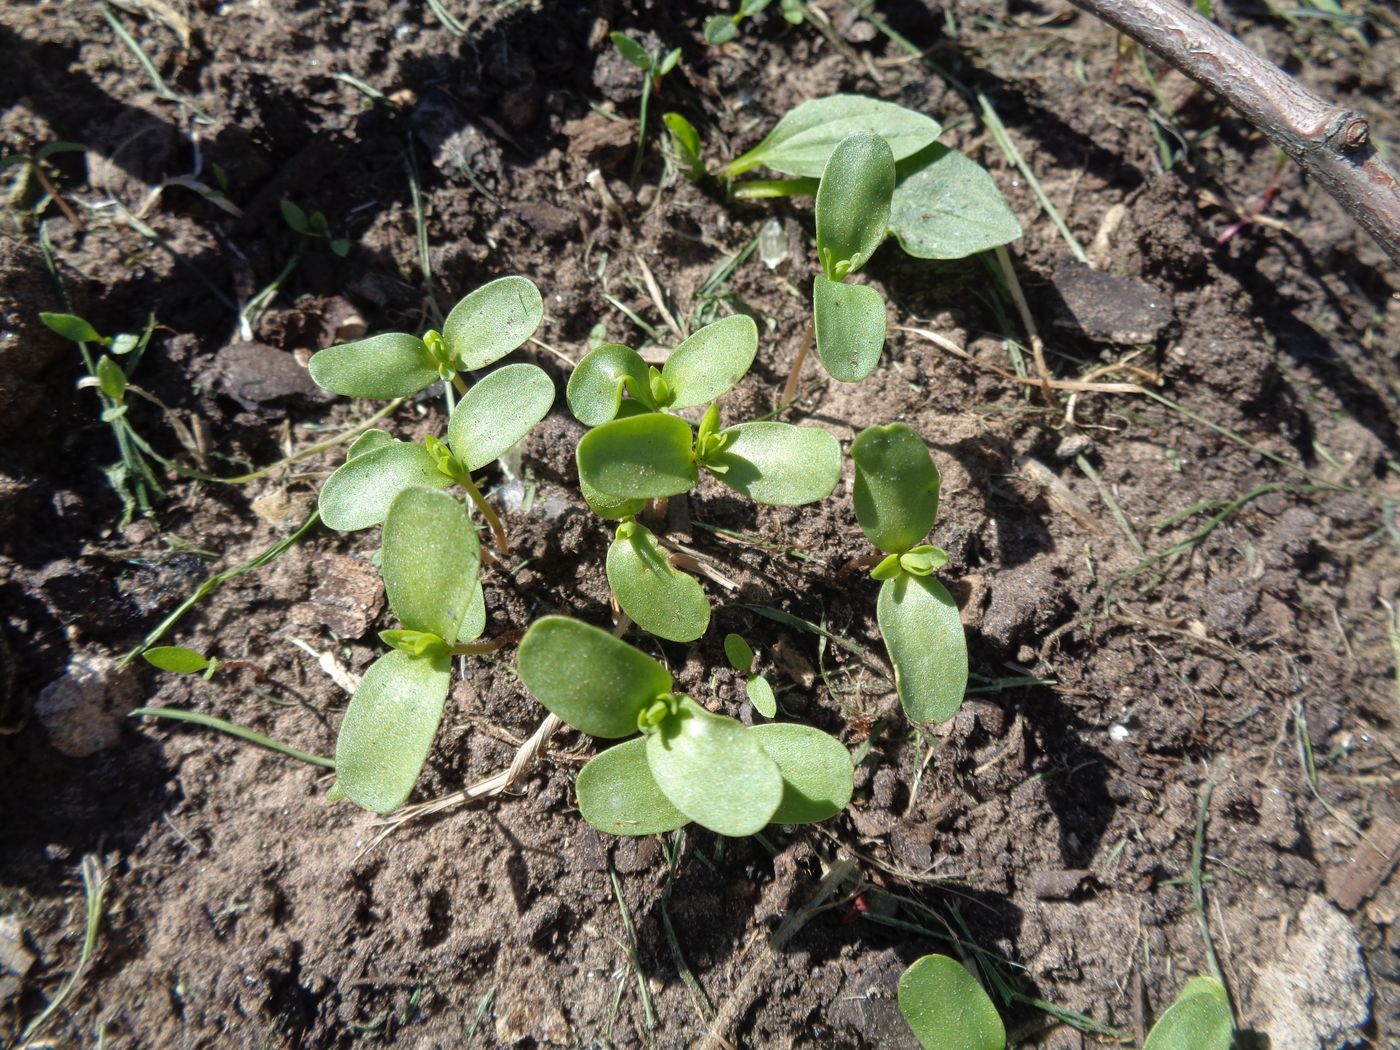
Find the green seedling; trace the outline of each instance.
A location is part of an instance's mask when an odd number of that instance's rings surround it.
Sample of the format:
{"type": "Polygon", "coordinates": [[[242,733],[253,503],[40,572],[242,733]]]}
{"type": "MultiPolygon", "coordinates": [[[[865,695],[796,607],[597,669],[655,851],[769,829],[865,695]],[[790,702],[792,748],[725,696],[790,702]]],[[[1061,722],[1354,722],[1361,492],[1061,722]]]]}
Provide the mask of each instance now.
{"type": "Polygon", "coordinates": [[[706,177],[707,171],[702,154],[702,141],[698,131],[691,122],[680,113],[670,112],[663,114],[662,120],[668,131],[672,150],[687,178],[693,182],[700,182],[706,177]]]}
{"type": "MultiPolygon", "coordinates": [[[[716,46],[729,42],[738,36],[740,26],[744,19],[752,17],[760,13],[770,6],[772,0],[740,0],[739,7],[733,14],[727,15],[717,14],[708,19],[703,30],[703,37],[706,43],[712,46],[716,46]]],[[[782,6],[784,17],[795,24],[801,21],[800,5],[785,2],[782,6]],[[798,14],[795,20],[790,16],[794,10],[798,14]]]]}
{"type": "Polygon", "coordinates": [[[1228,993],[1219,982],[1209,977],[1195,977],[1189,980],[1176,1000],[1163,1014],[1150,1031],[1143,1046],[1143,1050],[1229,1050],[1233,1043],[1234,1029],[1228,993]]]}
{"type": "Polygon", "coordinates": [[[154,667],[172,673],[181,674],[202,673],[202,677],[207,681],[213,677],[222,662],[215,656],[207,657],[197,651],[177,646],[161,646],[147,649],[140,655],[154,667]]]}
{"type": "MultiPolygon", "coordinates": [[[[886,141],[878,135],[862,132],[844,138],[830,155],[816,195],[816,242],[823,273],[815,276],[813,292],[813,324],[818,355],[830,376],[846,383],[864,379],[874,371],[883,348],[886,331],[885,303],[879,292],[869,286],[844,283],[867,262],[886,237],[895,177],[894,155],[886,141]]],[[[796,390],[796,375],[792,376],[788,385],[796,390]]],[[[794,364],[794,373],[800,373],[801,359],[794,364]]]]}
{"type": "Polygon", "coordinates": [[[637,181],[644,155],[650,98],[653,92],[660,90],[662,78],[676,67],[681,56],[681,48],[676,48],[664,54],[660,50],[649,52],[640,43],[623,33],[615,31],[610,34],[610,38],[618,52],[629,62],[643,72],[644,78],[639,108],[639,127],[638,142],[630,180],[635,185],[637,181]]]}
{"type": "Polygon", "coordinates": [[[1004,1026],[989,996],[973,975],[957,961],[947,956],[934,954],[922,957],[907,969],[900,978],[897,995],[900,1010],[924,1050],[1002,1050],[1007,1045],[1004,1026]]]}
{"type": "Polygon", "coordinates": [[[937,517],[940,476],[922,439],[906,424],[896,423],[865,429],[853,442],[851,452],[855,464],[854,505],[860,527],[872,544],[887,555],[873,568],[872,577],[882,582],[876,611],[879,627],[895,671],[896,686],[905,714],[916,723],[945,722],[957,712],[966,691],[968,672],[966,638],[956,604],[946,588],[929,574],[949,560],[945,551],[922,542],[937,517]]]}
{"type": "Polygon", "coordinates": [[[369,666],[353,696],[341,725],[335,756],[336,781],[331,798],[345,797],[372,812],[387,813],[402,805],[415,785],[438,730],[451,680],[452,655],[463,652],[485,627],[485,612],[479,580],[481,549],[465,506],[444,492],[411,486],[396,494],[384,520],[381,571],[389,605],[401,627],[380,633],[381,640],[392,649],[369,666]]]}
{"type": "Polygon", "coordinates": [[[636,351],[617,343],[604,343],[588,353],[575,368],[567,384],[566,399],[574,416],[587,426],[596,427],[617,418],[620,412],[630,415],[645,412],[677,411],[711,403],[733,388],[748,371],[758,351],[758,328],[750,316],[739,314],[719,320],[696,331],[673,350],[660,370],[646,364],[636,351]],[[633,402],[624,406],[624,394],[633,402]]]}
{"type": "Polygon", "coordinates": [[[851,797],[853,769],[849,755],[838,740],[810,726],[773,724],[749,728],[731,718],[711,713],[687,696],[673,692],[671,675],[659,662],[604,631],[567,617],[548,616],[531,625],[518,652],[518,672],[529,690],[551,712],[580,731],[604,739],[619,739],[640,731],[642,736],[610,748],[592,759],[580,773],[576,784],[582,816],[596,829],[619,835],[655,834],[679,828],[692,821],[722,835],[752,835],[770,823],[796,824],[820,821],[840,813],[851,797]]]}
{"type": "MultiPolygon", "coordinates": [[[[123,503],[122,526],[128,524],[136,512],[148,514],[155,502],[164,497],[164,491],[151,464],[171,465],[169,460],[157,453],[133,428],[128,417],[128,395],[135,394],[155,404],[178,426],[178,421],[157,398],[129,380],[148,346],[156,325],[154,317],[140,334],[125,333],[109,337],[102,336],[86,320],[71,314],[42,312],[39,317],[46,327],[77,345],[88,374],[77,383],[80,389],[96,389],[102,405],[101,418],[110,427],[121,458],[103,472],[123,503]],[[90,348],[93,344],[107,351],[95,358],[90,348]]],[[[182,440],[192,444],[187,435],[181,434],[182,440]]]]}
{"type": "Polygon", "coordinates": [[[639,513],[646,500],[661,499],[689,491],[697,483],[701,469],[754,502],[780,506],[804,505],[827,497],[840,479],[840,447],[834,436],[823,428],[764,421],[722,427],[718,405],[711,405],[694,434],[685,419],[660,412],[620,418],[590,430],[581,440],[576,454],[581,486],[586,500],[601,517],[625,518],[639,513]]]}
{"type": "Polygon", "coordinates": [[[299,206],[289,199],[280,200],[280,210],[285,222],[296,233],[310,241],[324,240],[332,253],[343,258],[348,254],[350,246],[349,241],[343,238],[334,238],[330,236],[328,221],[322,212],[316,211],[309,215],[299,206]]]}
{"type": "Polygon", "coordinates": [[[542,318],[542,301],[535,286],[523,278],[509,277],[496,280],[465,297],[450,313],[442,333],[429,331],[423,339],[396,332],[320,351],[310,361],[313,380],[334,393],[385,399],[412,394],[441,379],[462,395],[451,410],[446,443],[431,436],[421,445],[395,440],[382,431],[369,431],[351,446],[346,462],[324,484],[318,502],[325,524],[344,532],[381,524],[398,493],[411,486],[442,489],[461,484],[492,529],[497,549],[504,554],[509,544],[500,517],[482,495],[471,476],[521,441],[551,409],[555,394],[553,383],[541,369],[531,364],[510,364],[495,370],[469,389],[461,373],[490,365],[526,341],[542,318]]]}
{"type": "Polygon", "coordinates": [[[745,675],[746,694],[757,711],[768,719],[776,718],[777,706],[774,691],[767,678],[752,671],[755,658],[754,650],[744,638],[734,633],[728,633],[723,641],[726,656],[732,667],[745,675]]]}

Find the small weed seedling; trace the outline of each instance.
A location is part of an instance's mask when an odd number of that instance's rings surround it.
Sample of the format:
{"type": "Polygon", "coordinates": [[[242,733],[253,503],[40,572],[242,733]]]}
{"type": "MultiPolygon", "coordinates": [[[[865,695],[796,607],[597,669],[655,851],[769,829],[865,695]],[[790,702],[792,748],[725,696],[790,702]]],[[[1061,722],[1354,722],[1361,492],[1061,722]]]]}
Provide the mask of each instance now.
{"type": "Polygon", "coordinates": [[[1004,1026],[991,999],[976,978],[957,961],[947,956],[934,954],[921,957],[902,974],[898,987],[898,1001],[901,1012],[924,1050],[1004,1050],[1006,1043],[1004,1026]]]}
{"type": "MultiPolygon", "coordinates": [[[[908,255],[928,259],[956,259],[1002,246],[1021,236],[1021,227],[986,171],[973,161],[935,142],[943,128],[931,118],[888,102],[852,95],[836,95],[804,102],[784,116],[764,140],[717,172],[730,180],[761,165],[797,178],[736,182],[734,196],[748,198],[816,194],[816,239],[822,270],[814,282],[814,332],[819,358],[833,378],[850,383],[867,377],[877,366],[885,335],[884,303],[874,288],[845,283],[892,233],[908,255]],[[882,140],[888,150],[874,146],[872,139],[882,140]]],[[[792,401],[811,333],[799,353],[779,404],[792,401]]]]}
{"type": "Polygon", "coordinates": [[[668,112],[663,115],[662,120],[668,130],[672,150],[686,177],[693,182],[700,182],[708,175],[702,154],[702,142],[699,132],[689,120],[678,112],[668,112]]]}
{"type": "Polygon", "coordinates": [[[292,230],[308,240],[324,240],[333,254],[342,258],[348,254],[350,246],[348,239],[330,237],[328,222],[323,213],[316,211],[309,215],[299,206],[289,199],[280,200],[280,209],[285,222],[292,230]]]}
{"type": "MultiPolygon", "coordinates": [[[[740,26],[744,19],[755,16],[769,7],[773,0],[740,0],[739,7],[733,14],[727,15],[717,14],[708,19],[703,30],[703,36],[706,43],[712,46],[717,46],[735,39],[738,35],[740,26]]],[[[801,24],[804,18],[801,0],[781,0],[780,8],[784,19],[793,25],[801,24]]]]}
{"type": "Polygon", "coordinates": [[[623,33],[615,31],[609,35],[615,47],[624,58],[643,72],[644,78],[639,108],[639,125],[638,142],[630,180],[635,186],[644,156],[650,98],[654,91],[659,91],[663,77],[675,68],[681,58],[681,48],[676,48],[663,55],[660,51],[648,52],[640,43],[623,33]]]}
{"type": "Polygon", "coordinates": [[[390,333],[320,351],[310,361],[311,377],[324,388],[337,394],[382,399],[412,395],[441,379],[461,395],[451,412],[446,443],[429,436],[423,445],[395,440],[382,431],[369,431],[352,445],[346,462],[326,481],[318,502],[326,525],[346,532],[382,523],[397,495],[411,486],[442,489],[460,483],[490,526],[500,553],[508,549],[504,525],[470,476],[516,445],[548,412],[554,401],[554,384],[542,370],[531,364],[511,364],[495,370],[469,389],[461,373],[486,367],[520,346],[537,329],[544,308],[537,288],[525,278],[505,276],[467,295],[449,314],[442,333],[430,331],[422,338],[402,333],[390,333]]]}
{"type": "Polygon", "coordinates": [[[754,650],[744,638],[735,633],[728,633],[724,640],[724,649],[728,660],[733,668],[745,675],[746,694],[756,710],[765,717],[771,719],[776,717],[777,709],[776,698],[771,684],[762,674],[755,674],[752,670],[755,658],[754,650]]]}
{"type": "Polygon", "coordinates": [[[905,714],[916,723],[945,722],[957,712],[966,691],[968,672],[966,639],[957,606],[946,588],[929,574],[949,560],[945,551],[922,542],[937,517],[940,476],[922,439],[906,424],[896,423],[864,429],[850,448],[855,465],[854,502],[857,519],[866,537],[887,556],[872,570],[872,577],[882,582],[877,609],[878,624],[895,671],[896,686],[905,714]]]}
{"type": "Polygon", "coordinates": [[[747,727],[732,718],[713,714],[687,696],[672,692],[672,677],[660,663],[605,631],[566,617],[548,616],[533,623],[518,649],[518,671],[523,682],[548,710],[580,731],[606,740],[644,734],[596,755],[577,776],[577,793],[583,818],[597,830],[622,835],[655,834],[679,828],[692,821],[718,833],[736,837],[754,834],[770,823],[795,824],[822,821],[842,811],[852,795],[853,765],[840,741],[812,727],[788,723],[747,727]]]}
{"type": "Polygon", "coordinates": [[[157,669],[177,674],[187,674],[200,673],[205,682],[210,680],[222,664],[216,655],[208,657],[194,650],[178,646],[157,646],[141,652],[141,657],[157,669]]]}
{"type": "MultiPolygon", "coordinates": [[[[126,333],[104,338],[85,319],[69,314],[44,312],[39,317],[46,327],[77,345],[87,371],[77,386],[97,389],[102,405],[101,419],[110,426],[121,459],[103,471],[123,503],[122,526],[126,525],[138,510],[143,514],[149,513],[153,503],[165,495],[151,463],[171,465],[167,459],[154,451],[132,426],[128,417],[127,395],[133,393],[150,401],[164,411],[173,424],[180,425],[159,400],[129,380],[148,346],[156,325],[154,318],[140,334],[126,333]],[[95,359],[89,347],[91,343],[108,351],[95,359]]],[[[192,438],[182,433],[181,440],[193,445],[192,438]]]]}
{"type": "Polygon", "coordinates": [[[680,343],[660,369],[649,367],[635,351],[619,344],[605,344],[587,354],[570,377],[566,398],[576,418],[593,428],[581,441],[576,452],[581,490],[591,508],[603,518],[622,520],[607,560],[607,575],[617,603],[642,629],[673,641],[692,641],[703,634],[709,623],[709,604],[699,583],[674,567],[653,534],[635,518],[650,501],[684,493],[697,483],[701,467],[756,502],[797,506],[829,496],[840,477],[840,448],[833,435],[820,428],[761,421],[722,429],[716,401],[745,375],[757,351],[757,328],[751,318],[738,314],[709,324],[680,343]],[[689,423],[672,412],[710,403],[695,435],[689,423]]]}
{"type": "Polygon", "coordinates": [[[1230,1050],[1233,1043],[1234,1027],[1228,994],[1223,986],[1213,978],[1197,976],[1189,980],[1178,997],[1153,1026],[1144,1043],[1143,1050],[1230,1050]]]}

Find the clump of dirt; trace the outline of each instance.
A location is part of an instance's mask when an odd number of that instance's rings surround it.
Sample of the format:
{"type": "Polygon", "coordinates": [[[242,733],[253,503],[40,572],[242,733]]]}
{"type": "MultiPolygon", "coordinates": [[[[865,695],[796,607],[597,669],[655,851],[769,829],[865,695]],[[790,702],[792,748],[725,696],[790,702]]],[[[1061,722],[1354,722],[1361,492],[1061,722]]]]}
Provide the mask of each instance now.
{"type": "MultiPolygon", "coordinates": [[[[710,5],[461,5],[461,32],[426,5],[304,10],[194,5],[188,42],[155,15],[111,11],[162,77],[158,85],[98,10],[15,7],[0,17],[0,136],[8,152],[69,140],[87,149],[52,158],[56,202],[13,213],[2,260],[0,745],[6,769],[0,1017],[20,1034],[77,967],[83,935],[82,857],[95,855],[109,883],[95,955],[43,1034],[57,1043],[137,1047],[217,1042],[332,1047],[372,1038],[401,1045],[704,1045],[707,1030],[744,1045],[911,1046],[893,995],[902,968],[930,950],[995,961],[1020,997],[1000,1004],[1021,1046],[1070,1047],[1138,1037],[1192,974],[1209,971],[1191,880],[1192,850],[1203,844],[1205,923],[1245,1026],[1274,1038],[1389,1043],[1400,1029],[1397,968],[1395,612],[1400,283],[1359,231],[1240,120],[1171,71],[1120,52],[1110,31],[1061,4],[1013,10],[968,0],[936,14],[918,2],[880,5],[889,26],[928,53],[925,67],[853,11],[823,3],[797,28],[770,10],[720,49],[700,44],[710,5]],[[829,501],[801,510],[753,506],[711,480],[671,506],[666,530],[715,562],[736,589],[715,592],[714,630],[693,647],[639,639],[695,697],[726,713],[752,718],[718,641],[731,629],[753,641],[786,715],[836,733],[859,760],[852,806],[827,824],[733,842],[693,829],[671,840],[610,840],[580,821],[571,782],[594,745],[562,732],[509,796],[456,806],[393,830],[325,798],[326,771],[192,727],[117,719],[85,758],[62,746],[39,696],[70,669],[124,654],[212,573],[242,566],[304,522],[338,449],[235,486],[170,477],[168,500],[128,527],[100,469],[116,456],[71,349],[36,324],[36,311],[72,309],[108,332],[161,323],[135,378],[170,409],[132,402],[131,421],[161,454],[219,477],[239,474],[368,417],[370,407],[325,401],[305,380],[306,356],[351,328],[420,330],[487,278],[521,272],[545,291],[546,325],[521,352],[562,384],[591,339],[672,342],[642,262],[687,327],[739,309],[760,320],[760,360],[723,406],[734,422],[768,413],[801,341],[813,259],[809,202],[728,202],[721,187],[685,183],[656,148],[658,112],[683,111],[703,132],[711,165],[745,150],[796,102],[839,91],[877,96],[938,115],[948,143],[987,166],[1025,226],[1017,269],[1056,379],[1140,384],[1148,393],[1057,392],[1005,378],[1029,340],[993,260],[924,264],[886,245],[867,268],[894,321],[880,369],[856,387],[807,377],[795,420],[828,426],[844,444],[870,424],[905,420],[926,438],[944,478],[937,542],[969,632],[974,686],[956,719],[917,733],[901,718],[874,616],[875,583],[842,568],[868,551],[850,508],[850,472],[829,501]],[[648,157],[631,185],[641,80],[608,43],[612,28],[684,54],[651,102],[648,157]],[[1084,269],[979,117],[985,95],[1093,267],[1084,269]],[[1347,965],[1322,1031],[1288,1029],[1280,997],[1313,995],[1322,957],[1347,965]],[[343,259],[281,223],[281,199],[321,213],[352,248],[343,259]],[[775,215],[787,229],[791,259],[772,272],[748,246],[775,215]],[[862,880],[823,911],[804,912],[843,858],[862,880]],[[1033,1007],[1034,998],[1083,1016],[1070,1026],[1033,1007]],[[806,920],[775,949],[765,939],[795,915],[806,920]],[[1234,227],[1273,185],[1271,205],[1234,227]],[[245,307],[276,282],[267,309],[245,307]]],[[[371,535],[311,530],[266,567],[224,581],[167,638],[231,661],[211,682],[135,670],[140,700],[219,716],[310,752],[330,754],[347,694],[322,665],[363,672],[385,624],[371,535]]],[[[485,573],[489,636],[509,638],[549,611],[610,623],[603,558],[612,535],[579,498],[572,451],[582,431],[560,401],[511,469],[486,475],[511,527],[514,561],[485,573]]],[[[415,799],[442,798],[504,770],[544,715],[515,677],[511,647],[467,662],[415,799]]],[[[1375,13],[1353,34],[1256,15],[1232,26],[1396,142],[1395,26],[1375,13]]],[[[383,424],[405,439],[443,431],[441,406],[424,397],[383,424]]]]}

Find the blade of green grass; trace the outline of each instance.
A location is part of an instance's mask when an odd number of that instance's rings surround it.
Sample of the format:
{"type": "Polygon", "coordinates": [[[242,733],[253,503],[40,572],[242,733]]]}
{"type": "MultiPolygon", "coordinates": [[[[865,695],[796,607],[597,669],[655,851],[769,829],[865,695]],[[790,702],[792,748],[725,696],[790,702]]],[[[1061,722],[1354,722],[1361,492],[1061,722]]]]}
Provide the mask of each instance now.
{"type": "Polygon", "coordinates": [[[219,718],[192,711],[172,708],[154,708],[142,707],[129,712],[129,717],[155,717],[187,722],[218,730],[227,734],[294,759],[333,770],[336,764],[333,759],[302,751],[274,740],[254,731],[219,718]]]}

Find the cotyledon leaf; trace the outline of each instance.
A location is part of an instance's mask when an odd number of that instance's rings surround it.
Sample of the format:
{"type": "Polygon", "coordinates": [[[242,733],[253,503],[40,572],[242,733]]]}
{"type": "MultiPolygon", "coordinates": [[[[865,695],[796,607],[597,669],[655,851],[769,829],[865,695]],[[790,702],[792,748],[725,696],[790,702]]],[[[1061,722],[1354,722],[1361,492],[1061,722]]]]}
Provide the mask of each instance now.
{"type": "Polygon", "coordinates": [[[1213,978],[1197,976],[1189,980],[1176,1000],[1162,1015],[1147,1036],[1142,1050],[1231,1050],[1234,1030],[1229,1000],[1224,987],[1213,978]]]}
{"type": "Polygon", "coordinates": [[[523,276],[506,276],[490,282],[473,291],[456,304],[445,321],[442,336],[459,371],[474,371],[493,363],[523,344],[537,329],[543,317],[543,302],[537,287],[523,276]]]}
{"type": "Polygon", "coordinates": [[[627,522],[619,527],[606,559],[606,574],[613,593],[623,611],[645,631],[671,641],[688,642],[700,638],[708,626],[711,612],[709,601],[698,581],[692,576],[675,568],[650,531],[637,522],[627,522]]]}
{"type": "Polygon", "coordinates": [[[648,367],[636,351],[622,344],[610,343],[596,347],[581,360],[571,373],[566,390],[566,400],[575,417],[586,426],[595,427],[610,421],[618,415],[622,397],[628,385],[637,396],[648,393],[648,367]]]}
{"type": "Polygon", "coordinates": [[[445,489],[454,482],[439,470],[433,458],[421,444],[393,441],[355,454],[326,480],[319,495],[318,504],[322,519],[327,526],[340,531],[353,531],[382,523],[396,495],[410,487],[445,489]]]}
{"type": "Polygon", "coordinates": [[[696,331],[671,353],[662,368],[662,375],[673,395],[668,408],[683,409],[713,402],[736,385],[752,365],[758,346],[757,326],[750,316],[737,314],[712,323],[696,331]]]}
{"type": "Polygon", "coordinates": [[[656,784],[648,766],[645,738],[636,738],[603,751],[587,763],[576,778],[576,791],[582,816],[596,830],[617,835],[646,835],[664,833],[684,826],[691,821],[672,805],[656,784]]]}
{"type": "Polygon", "coordinates": [[[364,675],[349,704],[336,740],[336,784],[355,804],[373,812],[388,813],[404,803],[416,783],[437,732],[451,680],[451,661],[449,656],[416,656],[394,649],[380,657],[364,675]]]}
{"type": "Polygon", "coordinates": [[[660,413],[618,418],[591,430],[580,441],[576,456],[581,480],[598,493],[617,499],[659,499],[688,491],[696,482],[698,474],[692,455],[693,438],[689,424],[679,417],[660,413]]]}
{"type": "Polygon", "coordinates": [[[793,425],[774,421],[758,421],[727,428],[721,432],[728,440],[721,450],[707,457],[704,464],[719,481],[759,503],[780,506],[798,506],[822,499],[831,494],[840,479],[840,446],[833,434],[822,427],[793,425]]]}
{"type": "Polygon", "coordinates": [[[480,563],[480,544],[466,507],[445,492],[421,488],[407,488],[396,497],[384,522],[381,570],[388,600],[398,620],[408,629],[434,634],[449,646],[454,645],[468,616],[477,589],[480,563]]]}
{"type": "Polygon", "coordinates": [[[554,384],[543,370],[531,364],[512,364],[492,371],[470,389],[454,408],[448,426],[448,442],[455,456],[461,460],[469,472],[478,470],[497,459],[528,434],[549,412],[555,397],[554,384]]]}
{"type": "Polygon", "coordinates": [[[312,356],[308,366],[312,379],[325,390],[339,395],[375,399],[388,399],[415,394],[439,379],[438,367],[421,339],[405,333],[387,333],[321,350],[312,356]]]}
{"type": "Polygon", "coordinates": [[[885,303],[879,293],[869,286],[836,282],[819,273],[814,279],[813,296],[814,309],[813,318],[815,339],[819,358],[831,377],[843,382],[857,382],[866,378],[875,370],[884,346],[886,327],[885,303]]]}
{"type": "Polygon", "coordinates": [[[853,792],[853,765],[849,752],[836,738],[814,727],[793,723],[766,723],[750,728],[768,755],[778,766],[784,782],[783,798],[771,819],[771,823],[796,824],[825,820],[839,813],[849,802],[853,792]]]}
{"type": "Polygon", "coordinates": [[[882,584],[877,605],[877,621],[895,671],[896,686],[904,711],[912,722],[945,722],[958,712],[966,691],[968,672],[966,637],[957,606],[945,587],[933,578],[902,573],[882,584]]]}
{"type": "Polygon", "coordinates": [[[833,152],[824,170],[815,201],[816,237],[819,257],[826,275],[833,280],[840,280],[862,268],[887,236],[891,197],[895,184],[895,162],[888,144],[878,135],[858,133],[843,139],[833,152]]]}
{"type": "Polygon", "coordinates": [[[894,190],[889,216],[889,227],[907,254],[926,259],[957,259],[1008,244],[1022,236],[1022,228],[990,175],[982,166],[953,150],[936,143],[899,164],[899,180],[894,190]]]}
{"type": "Polygon", "coordinates": [[[989,996],[972,975],[954,959],[941,955],[928,955],[918,960],[906,970],[900,979],[897,992],[900,1009],[924,1050],[1003,1050],[1006,1043],[1004,1026],[989,996]]]}
{"type": "Polygon", "coordinates": [[[855,465],[853,500],[858,523],[870,542],[887,553],[901,554],[918,544],[933,526],[937,512],[941,477],[922,438],[905,423],[870,426],[857,435],[851,446],[851,455],[855,465]]]}

